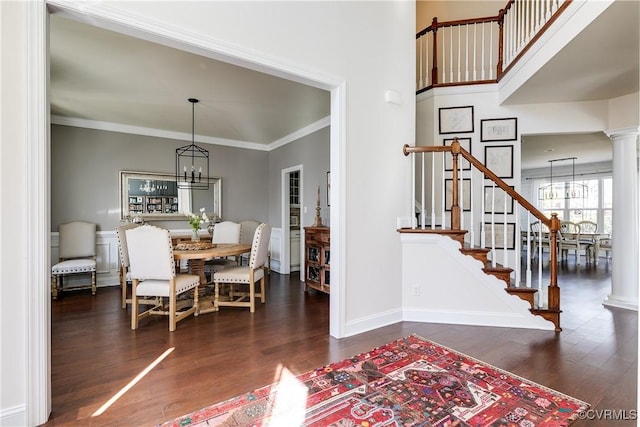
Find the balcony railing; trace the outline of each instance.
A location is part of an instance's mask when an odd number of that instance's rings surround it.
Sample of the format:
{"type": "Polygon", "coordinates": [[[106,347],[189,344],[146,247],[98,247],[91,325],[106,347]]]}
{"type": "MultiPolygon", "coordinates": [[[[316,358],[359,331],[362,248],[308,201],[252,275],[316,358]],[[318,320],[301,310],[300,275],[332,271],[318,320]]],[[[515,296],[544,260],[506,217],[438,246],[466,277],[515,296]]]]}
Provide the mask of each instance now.
{"type": "Polygon", "coordinates": [[[495,16],[444,22],[439,22],[435,17],[430,26],[417,33],[416,37],[417,67],[417,89],[418,93],[433,87],[470,84],[494,83],[498,81],[544,32],[572,0],[509,0],[504,8],[495,16]]]}

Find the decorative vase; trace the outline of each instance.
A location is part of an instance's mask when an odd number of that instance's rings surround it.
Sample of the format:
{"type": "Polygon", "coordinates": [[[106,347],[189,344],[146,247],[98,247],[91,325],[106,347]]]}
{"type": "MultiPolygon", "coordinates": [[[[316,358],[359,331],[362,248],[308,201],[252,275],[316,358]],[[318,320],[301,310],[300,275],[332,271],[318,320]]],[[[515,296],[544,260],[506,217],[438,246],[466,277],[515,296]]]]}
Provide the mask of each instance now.
{"type": "Polygon", "coordinates": [[[196,228],[192,228],[192,232],[191,239],[192,242],[200,242],[199,229],[196,228]]]}

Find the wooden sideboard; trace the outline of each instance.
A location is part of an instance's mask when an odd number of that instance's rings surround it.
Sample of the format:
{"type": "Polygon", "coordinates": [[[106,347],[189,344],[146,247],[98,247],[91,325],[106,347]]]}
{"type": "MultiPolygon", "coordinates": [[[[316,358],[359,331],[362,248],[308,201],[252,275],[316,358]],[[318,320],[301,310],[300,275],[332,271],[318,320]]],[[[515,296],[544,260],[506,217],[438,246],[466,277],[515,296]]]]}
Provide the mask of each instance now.
{"type": "Polygon", "coordinates": [[[310,288],[326,293],[330,292],[330,227],[305,227],[305,292],[310,288]]]}

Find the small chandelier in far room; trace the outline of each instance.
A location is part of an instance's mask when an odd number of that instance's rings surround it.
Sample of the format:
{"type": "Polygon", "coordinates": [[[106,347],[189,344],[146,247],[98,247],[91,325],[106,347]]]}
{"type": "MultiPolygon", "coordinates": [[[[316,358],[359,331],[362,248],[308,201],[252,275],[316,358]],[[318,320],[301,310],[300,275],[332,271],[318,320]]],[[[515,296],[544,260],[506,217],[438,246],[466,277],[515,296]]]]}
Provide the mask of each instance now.
{"type": "Polygon", "coordinates": [[[200,100],[193,98],[187,100],[192,103],[192,140],[191,144],[176,149],[176,180],[178,188],[204,189],[205,190],[209,189],[209,151],[196,145],[195,144],[195,105],[200,100]]]}
{"type": "Polygon", "coordinates": [[[584,199],[588,197],[588,186],[575,180],[575,161],[578,157],[569,157],[571,158],[566,158],[547,160],[550,164],[550,183],[539,187],[539,200],[570,199],[584,199]],[[572,161],[572,172],[571,176],[572,180],[569,182],[560,181],[554,185],[553,178],[553,164],[560,161],[572,161]]]}

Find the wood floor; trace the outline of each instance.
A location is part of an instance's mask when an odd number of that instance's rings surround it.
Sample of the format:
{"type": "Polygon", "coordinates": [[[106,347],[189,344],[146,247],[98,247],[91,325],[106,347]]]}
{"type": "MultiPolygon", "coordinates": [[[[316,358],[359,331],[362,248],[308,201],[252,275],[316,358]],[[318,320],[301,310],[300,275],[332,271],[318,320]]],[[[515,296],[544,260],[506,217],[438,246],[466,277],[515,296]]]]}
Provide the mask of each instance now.
{"type": "MultiPolygon", "coordinates": [[[[301,283],[293,277],[272,273],[266,302],[252,315],[245,309],[230,308],[181,321],[174,333],[167,332],[167,318],[156,316],[142,320],[138,331],[130,331],[130,310],[121,309],[119,288],[100,288],[95,298],[85,291],[67,293],[61,300],[52,302],[52,383],[53,411],[46,425],[119,426],[154,425],[272,382],[279,363],[297,374],[350,356],[413,333],[592,404],[595,409],[636,410],[638,312],[603,307],[601,303],[610,288],[610,271],[603,261],[598,268],[565,264],[560,269],[559,283],[562,291],[563,332],[403,322],[345,339],[332,339],[328,333],[329,304],[327,295],[311,291],[305,295],[301,283]],[[92,415],[165,351],[174,348],[170,354],[99,416],[92,415]]],[[[635,421],[601,421],[577,421],[573,426],[636,425],[635,421]]]]}

